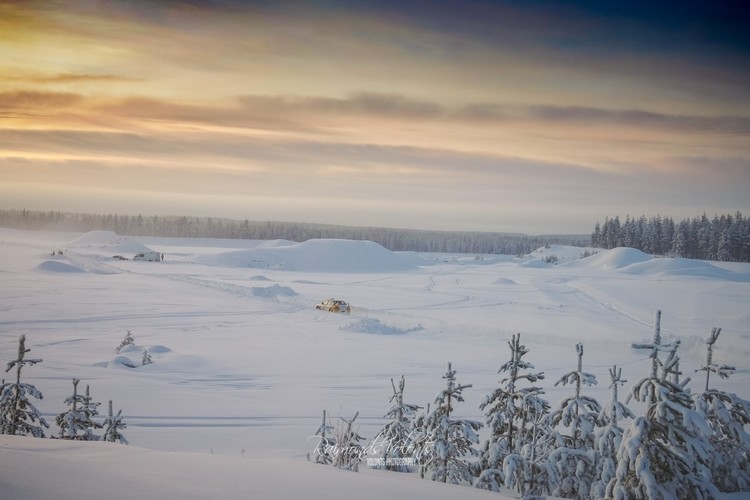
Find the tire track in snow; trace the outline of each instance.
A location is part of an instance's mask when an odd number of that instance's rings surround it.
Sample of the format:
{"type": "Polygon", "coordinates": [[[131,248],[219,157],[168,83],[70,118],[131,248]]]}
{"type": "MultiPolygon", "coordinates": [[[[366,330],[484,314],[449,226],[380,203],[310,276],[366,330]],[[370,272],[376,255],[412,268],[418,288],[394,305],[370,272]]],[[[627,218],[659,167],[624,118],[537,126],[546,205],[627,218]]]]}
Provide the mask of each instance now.
{"type": "MultiPolygon", "coordinates": [[[[620,309],[610,302],[594,292],[579,285],[575,285],[568,283],[567,284],[578,296],[583,298],[585,302],[593,304],[603,309],[624,321],[631,323],[649,330],[653,330],[654,326],[652,322],[645,321],[620,309]]],[[[661,328],[666,333],[670,333],[669,329],[661,328]]]]}

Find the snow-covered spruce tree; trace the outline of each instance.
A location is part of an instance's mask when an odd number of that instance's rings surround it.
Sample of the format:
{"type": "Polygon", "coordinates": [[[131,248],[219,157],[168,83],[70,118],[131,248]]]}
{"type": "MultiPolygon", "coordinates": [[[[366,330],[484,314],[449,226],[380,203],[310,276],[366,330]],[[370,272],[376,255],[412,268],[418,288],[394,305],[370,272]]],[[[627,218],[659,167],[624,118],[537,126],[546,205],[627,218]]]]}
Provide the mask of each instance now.
{"type": "Polygon", "coordinates": [[[623,430],[618,423],[624,418],[636,418],[629,408],[618,400],[618,387],[628,381],[621,379],[622,369],[615,366],[609,370],[611,382],[609,387],[612,391],[611,399],[600,411],[599,418],[604,427],[597,430],[596,449],[598,457],[596,480],[592,485],[591,494],[592,498],[603,498],[611,495],[607,495],[607,487],[615,477],[617,465],[617,453],[622,440],[623,430]]]}
{"type": "Polygon", "coordinates": [[[421,407],[417,405],[405,403],[403,399],[406,378],[402,375],[397,389],[393,379],[391,379],[393,394],[388,401],[393,404],[383,417],[391,419],[371,442],[368,448],[374,451],[377,457],[381,459],[376,468],[383,468],[391,471],[408,472],[409,468],[404,459],[413,458],[413,451],[408,444],[412,430],[412,421],[416,413],[421,407]]]}
{"type": "Polygon", "coordinates": [[[632,398],[647,404],[646,415],[637,417],[624,432],[617,456],[617,467],[615,480],[610,484],[612,497],[616,499],[674,499],[715,499],[720,493],[711,481],[710,464],[712,457],[712,447],[708,440],[711,430],[704,419],[694,409],[693,401],[685,386],[687,380],[679,384],[670,381],[679,360],[676,351],[679,345],[678,340],[672,344],[667,359],[661,363],[658,353],[665,348],[660,339],[660,311],[657,311],[654,338],[650,346],[652,350],[652,371],[649,377],[639,380],[632,388],[626,403],[632,398]]]}
{"type": "Polygon", "coordinates": [[[104,432],[102,436],[102,441],[113,442],[118,442],[125,445],[129,444],[128,441],[121,432],[128,425],[123,421],[122,410],[118,410],[117,414],[113,414],[112,400],[109,400],[108,407],[108,416],[104,419],[103,426],[104,432]]]}
{"type": "MultiPolygon", "coordinates": [[[[499,491],[505,482],[503,463],[506,457],[513,453],[519,454],[522,448],[538,433],[539,429],[534,423],[547,416],[550,409],[549,403],[541,397],[544,392],[541,388],[533,386],[525,387],[521,383],[531,384],[544,379],[544,372],[532,372],[534,365],[522,359],[529,351],[520,341],[520,334],[513,336],[508,343],[511,353],[510,360],[501,366],[498,372],[508,374],[500,382],[500,386],[490,394],[486,396],[480,405],[480,409],[485,411],[486,425],[490,432],[489,438],[483,445],[480,458],[476,465],[476,487],[499,491]]],[[[544,439],[535,439],[539,442],[545,442],[544,439]]]]}
{"type": "Polygon", "coordinates": [[[339,468],[357,472],[363,453],[363,449],[360,442],[365,440],[364,436],[359,435],[357,431],[353,429],[353,425],[360,412],[356,412],[354,416],[349,419],[341,417],[339,422],[335,430],[336,439],[335,452],[332,459],[332,465],[339,468]]]}
{"type": "Polygon", "coordinates": [[[713,347],[721,332],[721,328],[713,328],[707,341],[707,353],[706,362],[698,371],[706,371],[705,390],[695,397],[697,411],[706,421],[713,431],[709,438],[714,451],[710,465],[710,469],[713,482],[721,492],[729,492],[750,491],[750,437],[745,429],[750,422],[750,403],[734,394],[710,388],[709,383],[710,373],[716,373],[722,378],[728,378],[734,371],[735,367],[724,365],[716,365],[713,361],[713,347]]]}
{"type": "Polygon", "coordinates": [[[428,442],[428,430],[426,424],[427,417],[430,413],[430,403],[428,403],[424,412],[418,413],[412,421],[409,437],[407,443],[408,449],[412,450],[419,463],[419,468],[420,478],[424,479],[427,471],[425,455],[430,444],[428,442]]]}
{"type": "Polygon", "coordinates": [[[75,378],[72,380],[73,386],[73,394],[64,400],[65,404],[69,406],[69,409],[59,414],[55,420],[60,430],[58,435],[62,439],[93,441],[100,439],[93,434],[93,429],[101,428],[101,425],[92,420],[92,417],[98,414],[96,407],[100,403],[93,403],[88,390],[88,385],[85,395],[78,394],[78,389],[79,379],[75,378]]]}
{"type": "Polygon", "coordinates": [[[331,452],[332,447],[336,444],[334,436],[332,435],[334,428],[331,424],[327,422],[326,414],[326,410],[323,410],[322,418],[322,422],[315,434],[317,441],[316,447],[313,451],[314,459],[310,459],[309,454],[307,459],[319,464],[328,465],[332,464],[333,458],[331,452]]]}
{"type": "Polygon", "coordinates": [[[562,376],[554,386],[575,384],[575,395],[563,400],[555,411],[550,414],[550,425],[557,430],[557,442],[555,448],[550,454],[549,460],[556,468],[560,480],[552,494],[564,498],[589,498],[591,486],[595,479],[597,457],[595,449],[595,430],[599,425],[600,405],[594,398],[580,394],[582,385],[592,386],[597,384],[595,375],[582,371],[583,345],[579,342],[576,346],[578,360],[577,369],[562,376]]]}
{"type": "Polygon", "coordinates": [[[147,350],[144,349],[142,359],[142,366],[145,366],[151,364],[153,362],[151,357],[147,350]]]}
{"type": "Polygon", "coordinates": [[[430,472],[430,476],[433,481],[448,482],[455,484],[471,481],[472,477],[468,457],[478,455],[478,451],[473,446],[479,442],[477,431],[484,425],[480,422],[464,419],[453,418],[454,408],[454,402],[464,402],[462,391],[472,385],[461,385],[456,382],[456,372],[449,361],[447,371],[442,378],[446,380],[446,387],[434,399],[435,407],[426,417],[424,423],[426,444],[423,457],[425,469],[430,472]]]}
{"type": "Polygon", "coordinates": [[[0,386],[0,434],[19,435],[30,435],[34,437],[45,437],[43,428],[49,428],[48,424],[36,407],[32,403],[29,398],[43,399],[43,395],[34,385],[21,382],[21,370],[26,365],[33,365],[42,362],[42,359],[26,359],[25,354],[31,351],[25,347],[25,335],[21,335],[19,339],[18,354],[16,359],[8,363],[5,371],[8,372],[15,367],[16,371],[16,382],[3,382],[0,386]]]}
{"type": "Polygon", "coordinates": [[[120,344],[115,350],[119,354],[124,348],[129,346],[134,345],[134,339],[130,330],[128,330],[125,337],[122,340],[120,344]]]}
{"type": "Polygon", "coordinates": [[[528,441],[515,452],[507,455],[503,462],[504,486],[517,491],[525,499],[539,498],[550,494],[559,480],[556,469],[553,462],[550,458],[550,454],[555,448],[556,435],[554,431],[549,425],[548,415],[541,414],[528,423],[531,430],[528,441]]]}

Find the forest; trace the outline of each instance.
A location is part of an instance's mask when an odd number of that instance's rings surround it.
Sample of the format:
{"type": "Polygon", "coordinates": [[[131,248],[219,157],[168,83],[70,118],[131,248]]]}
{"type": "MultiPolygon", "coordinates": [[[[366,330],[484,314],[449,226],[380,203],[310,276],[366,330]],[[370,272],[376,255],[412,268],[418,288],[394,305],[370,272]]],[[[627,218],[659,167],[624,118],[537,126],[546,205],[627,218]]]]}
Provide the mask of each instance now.
{"type": "Polygon", "coordinates": [[[637,218],[626,216],[624,223],[619,216],[605,217],[603,224],[597,221],[591,235],[527,235],[515,233],[423,230],[373,227],[360,227],[291,222],[237,220],[206,217],[100,214],[88,214],[10,209],[0,211],[0,227],[19,229],[83,232],[100,229],[113,231],[120,235],[143,236],[264,240],[284,239],[297,242],[325,238],[373,241],[392,251],[408,251],[479,254],[523,255],[550,244],[558,244],[609,249],[620,247],[631,247],[652,255],[723,261],[750,262],[750,219],[737,212],[733,215],[715,215],[711,219],[705,214],[675,223],[671,217],[657,215],[649,218],[644,215],[637,218]]]}
{"type": "Polygon", "coordinates": [[[82,232],[94,230],[111,230],[120,235],[143,236],[264,240],[281,239],[302,242],[312,239],[341,239],[373,241],[392,251],[409,251],[481,254],[523,255],[548,244],[562,244],[578,246],[588,246],[588,235],[552,235],[530,236],[514,233],[422,230],[374,227],[358,227],[292,222],[238,220],[206,217],[100,214],[84,214],[49,211],[24,210],[0,210],[0,227],[19,229],[82,232]]]}
{"type": "Polygon", "coordinates": [[[599,248],[632,247],[649,254],[708,260],[744,262],[750,261],[750,218],[744,217],[739,211],[734,215],[716,215],[710,219],[705,214],[676,223],[669,217],[656,216],[649,218],[643,215],[638,218],[626,217],[623,223],[618,216],[605,218],[604,224],[596,223],[591,236],[591,245],[599,248]]]}

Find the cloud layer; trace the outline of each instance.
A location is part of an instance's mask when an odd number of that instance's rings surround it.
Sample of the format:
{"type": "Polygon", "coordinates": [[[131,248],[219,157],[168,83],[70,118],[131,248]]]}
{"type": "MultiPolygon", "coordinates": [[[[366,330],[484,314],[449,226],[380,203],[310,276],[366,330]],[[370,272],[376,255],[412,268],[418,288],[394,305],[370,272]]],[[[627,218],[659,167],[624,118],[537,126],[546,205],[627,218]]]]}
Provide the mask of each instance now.
{"type": "Polygon", "coordinates": [[[613,11],[587,3],[535,3],[535,9],[512,2],[447,2],[310,4],[303,8],[240,2],[81,2],[7,2],[0,4],[0,41],[7,56],[0,65],[0,196],[7,207],[206,215],[408,227],[549,232],[587,232],[596,220],[612,214],[661,213],[676,217],[750,209],[750,140],[750,70],[747,39],[723,11],[703,13],[692,6],[668,23],[659,12],[613,11]]]}

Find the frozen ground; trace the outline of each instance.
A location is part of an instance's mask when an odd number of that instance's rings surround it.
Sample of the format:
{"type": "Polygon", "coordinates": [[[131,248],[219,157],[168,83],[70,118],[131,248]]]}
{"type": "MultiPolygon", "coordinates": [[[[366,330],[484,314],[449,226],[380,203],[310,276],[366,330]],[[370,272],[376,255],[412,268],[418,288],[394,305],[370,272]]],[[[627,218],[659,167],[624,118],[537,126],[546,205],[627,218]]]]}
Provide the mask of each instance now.
{"type": "MultiPolygon", "coordinates": [[[[406,376],[406,401],[425,406],[441,388],[447,361],[452,361],[460,383],[473,384],[457,413],[480,420],[479,400],[498,384],[497,368],[508,359],[507,339],[516,332],[532,351],[526,358],[548,375],[543,385],[553,406],[571,390],[552,386],[557,377],[575,368],[575,342],[585,343],[584,369],[599,376],[599,386],[591,392],[603,401],[609,396],[607,370],[613,363],[623,367],[623,377],[632,381],[648,373],[647,356],[630,348],[630,343],[651,338],[655,309],[661,309],[664,336],[681,339],[682,370],[690,376],[704,358],[704,339],[714,325],[724,328],[713,357],[716,362],[737,365],[737,374],[727,380],[711,379],[714,386],[750,398],[750,265],[654,258],[631,249],[616,249],[580,259],[583,249],[562,247],[545,248],[527,257],[394,253],[370,242],[319,240],[305,243],[122,237],[104,230],[85,234],[0,230],[0,363],[15,358],[18,336],[25,333],[32,355],[45,361],[26,370],[24,378],[45,393],[38,405],[51,423],[64,406],[74,376],[89,384],[95,399],[123,409],[131,448],[122,456],[103,443],[91,450],[57,442],[33,443],[5,437],[0,442],[0,484],[23,488],[7,478],[12,455],[62,474],[60,454],[71,454],[82,463],[105,462],[116,468],[129,460],[160,463],[168,456],[135,447],[180,453],[178,461],[202,455],[206,464],[241,475],[246,460],[259,473],[258,488],[288,482],[270,469],[289,469],[302,483],[312,477],[339,483],[343,496],[352,481],[383,481],[380,471],[361,473],[362,479],[348,479],[353,475],[306,463],[323,408],[333,417],[359,413],[360,433],[370,438],[380,429],[391,392],[390,377],[406,376]],[[350,316],[316,311],[315,304],[328,297],[343,298],[353,305],[350,316]],[[164,263],[115,260],[113,255],[129,256],[150,249],[164,253],[164,263]],[[129,330],[135,339],[135,347],[117,354],[114,349],[129,330]],[[143,350],[149,351],[154,364],[128,369],[127,364],[140,365],[143,350]],[[554,253],[559,265],[546,264],[543,257],[554,253]]],[[[390,488],[408,481],[410,496],[437,498],[433,484],[385,473],[390,488]]],[[[483,494],[467,488],[461,495],[483,494]]],[[[172,481],[166,472],[162,488],[172,481]]]]}

